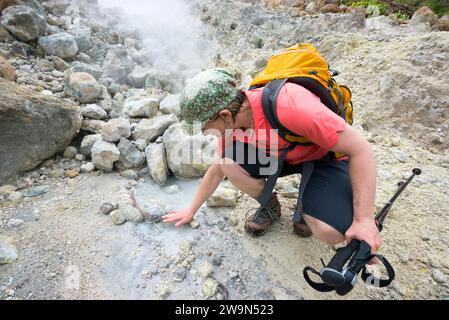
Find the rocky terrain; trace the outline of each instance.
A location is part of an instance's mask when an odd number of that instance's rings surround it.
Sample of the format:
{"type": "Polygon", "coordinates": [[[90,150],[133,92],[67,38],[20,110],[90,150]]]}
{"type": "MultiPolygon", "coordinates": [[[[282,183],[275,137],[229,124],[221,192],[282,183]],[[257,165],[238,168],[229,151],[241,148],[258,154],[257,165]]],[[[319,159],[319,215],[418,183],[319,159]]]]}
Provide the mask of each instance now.
{"type": "Polygon", "coordinates": [[[179,229],[160,223],[160,217],[165,211],[187,206],[201,177],[211,163],[215,144],[211,137],[184,135],[179,114],[179,94],[187,80],[203,68],[225,67],[235,74],[242,89],[263,69],[269,56],[281,49],[299,42],[312,42],[341,74],[337,79],[352,88],[356,125],[374,146],[378,163],[378,210],[393,195],[397,182],[407,178],[415,166],[424,171],[404,193],[392,211],[384,233],[381,251],[397,269],[397,279],[390,288],[376,289],[360,284],[346,299],[449,299],[449,224],[445,214],[449,204],[449,156],[448,152],[449,108],[449,26],[448,15],[439,17],[427,8],[421,8],[408,19],[394,14],[377,16],[373,9],[341,5],[339,1],[248,0],[240,1],[196,0],[187,4],[178,0],[171,15],[150,3],[142,20],[131,18],[133,1],[118,10],[95,0],[0,1],[0,299],[342,299],[335,295],[321,295],[309,288],[301,276],[306,265],[319,266],[321,257],[327,260],[332,256],[332,249],[313,239],[300,240],[291,231],[291,217],[296,201],[299,176],[283,178],[277,185],[283,207],[282,220],[264,238],[254,239],[242,232],[246,212],[258,204],[226,182],[199,212],[191,226],[179,229]],[[185,158],[203,160],[194,164],[185,164],[185,158]]]}

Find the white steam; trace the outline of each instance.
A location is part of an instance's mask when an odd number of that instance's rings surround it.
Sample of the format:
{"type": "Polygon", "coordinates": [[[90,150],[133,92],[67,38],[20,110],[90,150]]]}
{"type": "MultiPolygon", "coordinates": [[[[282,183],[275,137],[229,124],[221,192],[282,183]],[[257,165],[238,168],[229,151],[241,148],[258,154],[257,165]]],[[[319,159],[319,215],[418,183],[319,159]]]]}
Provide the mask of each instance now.
{"type": "Polygon", "coordinates": [[[154,68],[174,74],[182,74],[187,76],[191,76],[205,67],[210,59],[209,49],[210,45],[203,40],[202,33],[204,30],[204,26],[201,22],[199,17],[194,15],[186,0],[99,0],[99,5],[108,8],[118,8],[123,20],[129,27],[137,30],[154,68]]]}

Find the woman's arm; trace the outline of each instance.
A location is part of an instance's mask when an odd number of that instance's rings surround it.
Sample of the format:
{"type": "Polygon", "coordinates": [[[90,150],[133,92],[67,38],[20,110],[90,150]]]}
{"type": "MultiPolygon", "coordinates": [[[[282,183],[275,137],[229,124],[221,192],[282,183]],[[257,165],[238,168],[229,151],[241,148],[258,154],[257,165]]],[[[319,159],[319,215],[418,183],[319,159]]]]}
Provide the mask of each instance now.
{"type": "Polygon", "coordinates": [[[354,220],[352,225],[345,235],[348,241],[353,239],[364,240],[372,247],[373,252],[376,252],[380,246],[381,242],[380,234],[374,218],[376,186],[376,163],[372,147],[359,131],[348,125],[344,131],[338,133],[339,138],[338,142],[332,149],[332,151],[344,153],[349,156],[349,172],[353,193],[354,220]]]}
{"type": "Polygon", "coordinates": [[[221,169],[219,164],[213,164],[207,171],[201,182],[196,194],[191,204],[188,208],[177,210],[171,211],[163,216],[163,222],[168,223],[176,222],[176,227],[179,227],[192,221],[196,213],[202,205],[213,194],[220,184],[224,177],[221,169]]]}

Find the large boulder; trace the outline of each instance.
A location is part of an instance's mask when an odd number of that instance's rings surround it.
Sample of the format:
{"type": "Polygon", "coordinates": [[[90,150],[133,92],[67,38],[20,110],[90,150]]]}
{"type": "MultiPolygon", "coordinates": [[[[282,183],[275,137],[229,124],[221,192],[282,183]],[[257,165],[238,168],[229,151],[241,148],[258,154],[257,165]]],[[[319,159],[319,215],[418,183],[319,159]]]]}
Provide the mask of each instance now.
{"type": "Polygon", "coordinates": [[[130,123],[128,119],[120,118],[116,118],[118,119],[113,119],[103,126],[100,133],[101,133],[103,140],[110,142],[116,142],[123,138],[127,138],[131,136],[131,127],[130,123]]]}
{"type": "Polygon", "coordinates": [[[50,0],[42,3],[43,7],[50,13],[57,16],[61,16],[65,14],[67,8],[70,4],[70,0],[50,0]]]}
{"type": "Polygon", "coordinates": [[[443,31],[449,31],[449,14],[447,14],[445,15],[439,19],[437,23],[433,26],[436,30],[443,31]]]}
{"type": "Polygon", "coordinates": [[[0,126],[1,130],[0,141],[0,184],[4,183],[17,174],[33,169],[44,160],[65,149],[80,129],[82,117],[80,107],[71,101],[55,97],[42,95],[27,88],[5,80],[0,79],[0,126]]]}
{"type": "Polygon", "coordinates": [[[135,145],[125,138],[121,138],[119,143],[118,148],[120,152],[120,158],[116,165],[119,169],[123,170],[135,168],[139,169],[145,161],[144,157],[142,153],[135,145]]]}
{"type": "Polygon", "coordinates": [[[80,153],[86,156],[91,156],[91,151],[93,146],[97,141],[101,141],[103,139],[102,138],[101,134],[94,134],[90,135],[86,135],[83,139],[80,146],[80,153]]]}
{"type": "Polygon", "coordinates": [[[166,183],[168,175],[168,169],[166,161],[166,153],[162,137],[155,142],[155,143],[148,145],[145,151],[147,164],[150,176],[154,181],[160,185],[164,185],[166,183]]]}
{"type": "Polygon", "coordinates": [[[39,38],[39,45],[44,51],[46,55],[57,56],[63,59],[76,57],[79,49],[74,37],[66,32],[62,32],[48,36],[39,38]]]}
{"type": "Polygon", "coordinates": [[[15,81],[16,79],[16,75],[14,69],[9,61],[2,56],[0,54],[0,78],[3,78],[10,81],[15,81]]]}
{"type": "Polygon", "coordinates": [[[178,122],[178,119],[176,115],[164,115],[149,119],[144,119],[138,124],[133,133],[134,140],[143,139],[148,143],[156,141],[156,139],[162,135],[169,126],[178,122]]]}
{"type": "Polygon", "coordinates": [[[163,99],[160,104],[159,109],[159,110],[165,114],[175,114],[179,116],[181,112],[180,105],[180,95],[169,95],[163,99]]]}
{"type": "Polygon", "coordinates": [[[74,32],[74,37],[77,44],[80,52],[85,52],[92,48],[94,44],[92,39],[92,35],[90,29],[86,27],[79,27],[81,28],[77,28],[74,32]]]}
{"type": "Polygon", "coordinates": [[[438,16],[428,7],[424,6],[416,10],[411,19],[411,24],[414,24],[427,23],[431,26],[438,22],[438,16]]]}
{"type": "Polygon", "coordinates": [[[124,103],[124,107],[123,112],[131,117],[153,117],[157,114],[159,105],[159,100],[154,97],[147,97],[143,98],[139,96],[135,97],[131,97],[126,99],[124,103]]]}
{"type": "Polygon", "coordinates": [[[92,146],[91,153],[92,161],[94,165],[97,169],[102,170],[106,172],[112,172],[114,162],[118,161],[120,157],[120,153],[117,147],[112,143],[107,142],[99,140],[92,146]]]}
{"type": "Polygon", "coordinates": [[[216,141],[212,136],[196,135],[187,135],[184,131],[181,124],[174,124],[163,135],[164,144],[166,149],[167,161],[167,165],[176,177],[187,179],[199,177],[202,177],[213,162],[215,153],[216,141]]]}
{"type": "Polygon", "coordinates": [[[129,75],[127,81],[130,86],[137,88],[143,88],[145,85],[146,80],[149,74],[149,70],[148,69],[138,65],[137,64],[129,75]]]}
{"type": "Polygon", "coordinates": [[[124,84],[127,82],[128,76],[134,68],[135,64],[132,59],[129,55],[126,48],[121,45],[116,45],[109,49],[104,61],[102,68],[104,71],[104,77],[114,79],[117,83],[124,84]]]}
{"type": "Polygon", "coordinates": [[[0,20],[0,23],[6,27],[16,38],[22,41],[31,41],[36,39],[45,34],[47,30],[47,23],[44,17],[29,6],[21,5],[16,6],[11,6],[3,10],[0,20]]]}
{"type": "Polygon", "coordinates": [[[73,73],[67,69],[65,77],[65,85],[64,90],[66,94],[83,103],[91,103],[96,101],[100,97],[101,93],[101,87],[94,77],[87,73],[81,72],[77,72],[73,73]]]}

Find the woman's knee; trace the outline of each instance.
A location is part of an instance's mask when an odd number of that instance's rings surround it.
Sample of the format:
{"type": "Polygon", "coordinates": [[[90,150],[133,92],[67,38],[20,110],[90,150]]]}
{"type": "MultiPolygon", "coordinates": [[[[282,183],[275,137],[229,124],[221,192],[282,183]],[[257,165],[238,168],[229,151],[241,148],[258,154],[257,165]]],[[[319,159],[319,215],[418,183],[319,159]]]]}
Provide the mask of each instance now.
{"type": "Polygon", "coordinates": [[[340,244],[345,241],[345,236],[340,232],[333,227],[328,224],[309,215],[305,214],[304,218],[309,227],[310,227],[314,237],[319,240],[324,242],[329,245],[336,245],[340,244]]]}

